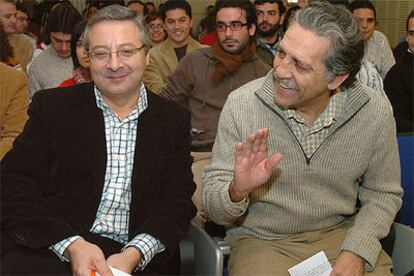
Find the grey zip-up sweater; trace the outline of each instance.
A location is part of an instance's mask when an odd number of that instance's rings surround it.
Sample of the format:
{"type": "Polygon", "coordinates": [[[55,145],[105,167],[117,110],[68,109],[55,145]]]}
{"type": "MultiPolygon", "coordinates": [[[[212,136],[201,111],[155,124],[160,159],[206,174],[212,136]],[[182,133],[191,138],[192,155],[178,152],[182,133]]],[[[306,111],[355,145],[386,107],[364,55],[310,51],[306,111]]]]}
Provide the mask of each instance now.
{"type": "Polygon", "coordinates": [[[217,136],[214,144],[212,164],[205,169],[203,177],[203,204],[209,218],[217,223],[227,225],[227,235],[250,235],[260,239],[282,239],[302,232],[318,230],[337,225],[356,214],[354,226],[350,229],[341,249],[352,251],[367,260],[368,270],[376,263],[381,247],[379,240],[386,236],[397,212],[401,206],[402,189],[400,185],[399,162],[396,139],[395,123],[389,105],[383,96],[371,89],[358,83],[349,89],[344,107],[336,122],[332,125],[326,138],[311,157],[307,158],[289,126],[283,112],[274,102],[274,85],[271,71],[266,77],[251,82],[230,94],[220,118],[217,136]],[[233,177],[235,149],[236,143],[245,141],[248,136],[261,128],[269,128],[269,155],[278,152],[283,154],[284,158],[273,172],[268,182],[250,194],[248,200],[237,204],[231,202],[228,191],[229,185],[233,177]],[[359,196],[362,207],[357,211],[356,202],[359,196]],[[361,176],[365,180],[360,188],[358,180],[361,176]]]}

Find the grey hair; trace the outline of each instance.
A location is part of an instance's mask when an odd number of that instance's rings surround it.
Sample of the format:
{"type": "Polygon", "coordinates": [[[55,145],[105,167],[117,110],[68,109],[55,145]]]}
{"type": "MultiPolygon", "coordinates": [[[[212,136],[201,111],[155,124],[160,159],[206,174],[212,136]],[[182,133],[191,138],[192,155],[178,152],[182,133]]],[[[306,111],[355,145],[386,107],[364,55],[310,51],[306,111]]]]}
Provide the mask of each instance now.
{"type": "Polygon", "coordinates": [[[99,9],[94,17],[90,19],[85,28],[83,35],[83,46],[86,52],[89,52],[89,34],[92,28],[96,25],[104,21],[132,21],[138,27],[139,31],[139,35],[144,45],[146,46],[147,50],[151,48],[151,41],[149,33],[145,25],[141,16],[131,9],[118,5],[111,5],[100,9],[99,9]]]}
{"type": "Polygon", "coordinates": [[[307,7],[297,11],[294,19],[302,28],[314,32],[317,36],[329,38],[330,42],[330,46],[325,56],[324,63],[331,78],[341,73],[349,73],[349,77],[343,82],[342,86],[347,87],[351,85],[355,82],[355,75],[360,71],[361,63],[364,53],[364,43],[358,27],[358,22],[355,16],[345,8],[341,6],[335,5],[320,1],[321,2],[313,2],[307,7]]]}

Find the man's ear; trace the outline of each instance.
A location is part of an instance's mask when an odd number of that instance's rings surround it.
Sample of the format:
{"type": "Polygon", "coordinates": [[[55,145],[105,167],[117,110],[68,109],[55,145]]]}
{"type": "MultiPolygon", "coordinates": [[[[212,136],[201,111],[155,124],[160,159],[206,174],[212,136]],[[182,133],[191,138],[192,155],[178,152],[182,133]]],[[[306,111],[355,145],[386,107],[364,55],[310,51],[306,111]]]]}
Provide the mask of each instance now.
{"type": "Polygon", "coordinates": [[[335,74],[328,83],[328,88],[331,90],[335,90],[349,77],[349,73],[338,73],[336,76],[335,74]]]}
{"type": "Polygon", "coordinates": [[[255,34],[256,30],[256,26],[255,24],[251,24],[249,28],[249,34],[252,38],[255,34]]]}

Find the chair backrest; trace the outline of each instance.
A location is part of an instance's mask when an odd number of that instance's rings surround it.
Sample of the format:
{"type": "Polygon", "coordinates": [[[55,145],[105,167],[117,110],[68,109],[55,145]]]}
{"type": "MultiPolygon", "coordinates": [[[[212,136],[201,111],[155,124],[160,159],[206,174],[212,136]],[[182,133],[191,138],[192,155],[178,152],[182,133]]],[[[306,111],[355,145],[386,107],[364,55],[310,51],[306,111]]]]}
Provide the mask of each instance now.
{"type": "Polygon", "coordinates": [[[398,222],[414,227],[414,133],[405,133],[401,134],[398,134],[398,145],[400,158],[401,170],[401,184],[404,190],[403,204],[398,216],[398,222]]]}

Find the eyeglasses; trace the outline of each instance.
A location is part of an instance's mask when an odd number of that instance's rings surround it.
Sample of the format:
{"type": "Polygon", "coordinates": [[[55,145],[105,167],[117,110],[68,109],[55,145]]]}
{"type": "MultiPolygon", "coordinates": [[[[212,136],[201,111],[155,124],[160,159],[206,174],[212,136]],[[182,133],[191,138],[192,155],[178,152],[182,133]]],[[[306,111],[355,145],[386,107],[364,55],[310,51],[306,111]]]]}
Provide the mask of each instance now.
{"type": "Polygon", "coordinates": [[[414,37],[414,30],[408,30],[407,32],[409,36],[414,37]]]}
{"type": "Polygon", "coordinates": [[[249,24],[247,23],[243,23],[239,21],[235,21],[233,22],[232,22],[228,25],[227,25],[224,23],[220,22],[216,24],[216,31],[219,32],[225,32],[227,29],[228,28],[233,31],[238,31],[242,29],[242,27],[246,26],[249,24]]]}
{"type": "Polygon", "coordinates": [[[143,45],[140,47],[131,49],[127,48],[124,48],[113,51],[109,51],[104,49],[95,50],[91,52],[88,53],[88,57],[93,61],[97,62],[108,63],[109,59],[111,58],[113,53],[115,53],[119,59],[124,61],[127,60],[146,47],[147,46],[143,45]]]}
{"type": "Polygon", "coordinates": [[[16,17],[16,20],[21,22],[26,21],[28,24],[30,21],[30,19],[25,17],[16,17]]]}
{"type": "Polygon", "coordinates": [[[160,24],[150,24],[148,25],[149,29],[163,29],[163,26],[160,24]]]}

